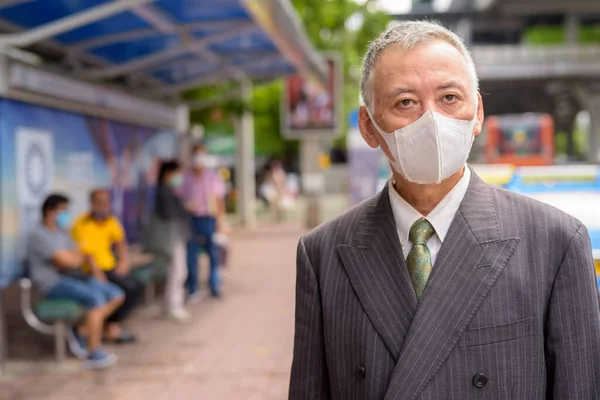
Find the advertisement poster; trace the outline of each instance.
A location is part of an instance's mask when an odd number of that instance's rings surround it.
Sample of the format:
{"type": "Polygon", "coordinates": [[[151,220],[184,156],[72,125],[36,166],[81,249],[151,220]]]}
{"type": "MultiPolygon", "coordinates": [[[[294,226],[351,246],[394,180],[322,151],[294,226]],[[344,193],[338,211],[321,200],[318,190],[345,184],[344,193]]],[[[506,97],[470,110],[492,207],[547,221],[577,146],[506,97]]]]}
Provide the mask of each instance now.
{"type": "Polygon", "coordinates": [[[139,240],[142,227],[147,220],[152,209],[158,171],[162,160],[179,156],[179,139],[173,132],[163,132],[102,119],[3,99],[0,103],[0,174],[0,200],[1,204],[0,231],[0,287],[5,286],[21,273],[23,260],[25,255],[27,234],[31,228],[40,222],[42,202],[50,192],[66,194],[71,199],[71,211],[76,216],[89,210],[89,192],[96,188],[108,188],[113,196],[113,212],[121,220],[130,243],[139,240]]]}
{"type": "Polygon", "coordinates": [[[16,155],[17,159],[16,170],[16,178],[18,197],[19,203],[24,207],[39,207],[42,203],[52,187],[53,171],[54,166],[53,155],[53,138],[50,132],[46,131],[21,127],[16,130],[16,155]]]}
{"type": "Polygon", "coordinates": [[[347,136],[348,160],[350,171],[350,200],[352,205],[357,204],[366,199],[374,195],[383,188],[390,174],[389,164],[383,152],[379,149],[374,149],[367,145],[361,135],[358,125],[358,110],[354,110],[350,115],[349,126],[349,131],[347,136]]]}
{"type": "Polygon", "coordinates": [[[320,88],[312,82],[306,80],[299,75],[289,77],[285,82],[282,100],[282,131],[284,136],[288,138],[299,138],[309,135],[317,135],[321,137],[336,137],[340,132],[341,124],[340,115],[342,100],[341,94],[342,86],[341,82],[342,78],[341,59],[337,53],[324,53],[328,68],[328,80],[325,88],[320,88]]]}

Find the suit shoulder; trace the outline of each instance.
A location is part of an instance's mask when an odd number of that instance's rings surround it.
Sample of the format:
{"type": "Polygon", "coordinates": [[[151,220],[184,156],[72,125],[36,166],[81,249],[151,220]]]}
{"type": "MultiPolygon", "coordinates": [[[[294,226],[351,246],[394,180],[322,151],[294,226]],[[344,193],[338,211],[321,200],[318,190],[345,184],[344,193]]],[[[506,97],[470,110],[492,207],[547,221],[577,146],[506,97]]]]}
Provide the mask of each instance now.
{"type": "Polygon", "coordinates": [[[375,200],[376,195],[354,206],[344,212],[340,215],[328,221],[323,223],[302,237],[301,240],[308,246],[328,247],[349,242],[353,234],[359,225],[365,213],[372,205],[375,200]]]}
{"type": "Polygon", "coordinates": [[[576,231],[580,229],[583,224],[580,220],[564,211],[544,202],[522,194],[516,193],[506,189],[497,187],[493,187],[498,203],[502,205],[501,209],[517,218],[521,221],[530,224],[562,234],[567,234],[574,235],[576,231]]]}

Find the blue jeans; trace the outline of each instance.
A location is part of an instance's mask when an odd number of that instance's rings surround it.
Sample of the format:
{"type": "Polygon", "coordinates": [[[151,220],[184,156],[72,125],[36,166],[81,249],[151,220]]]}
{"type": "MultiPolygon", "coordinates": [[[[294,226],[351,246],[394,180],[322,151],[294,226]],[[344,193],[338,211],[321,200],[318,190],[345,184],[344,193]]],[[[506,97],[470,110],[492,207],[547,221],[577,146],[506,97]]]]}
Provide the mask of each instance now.
{"type": "Polygon", "coordinates": [[[58,283],[51,288],[46,295],[46,299],[65,299],[72,300],[89,310],[103,306],[116,298],[125,296],[123,290],[117,286],[109,282],[102,282],[93,277],[89,277],[85,280],[81,280],[70,277],[61,277],[58,283]]]}
{"type": "Polygon", "coordinates": [[[199,217],[195,216],[191,218],[191,239],[188,243],[187,248],[187,259],[188,275],[186,285],[189,294],[195,294],[198,290],[198,254],[201,249],[205,250],[209,257],[210,261],[209,285],[212,293],[219,293],[220,287],[219,262],[219,256],[218,247],[213,241],[213,236],[216,231],[216,222],[215,218],[209,217],[199,217]]]}

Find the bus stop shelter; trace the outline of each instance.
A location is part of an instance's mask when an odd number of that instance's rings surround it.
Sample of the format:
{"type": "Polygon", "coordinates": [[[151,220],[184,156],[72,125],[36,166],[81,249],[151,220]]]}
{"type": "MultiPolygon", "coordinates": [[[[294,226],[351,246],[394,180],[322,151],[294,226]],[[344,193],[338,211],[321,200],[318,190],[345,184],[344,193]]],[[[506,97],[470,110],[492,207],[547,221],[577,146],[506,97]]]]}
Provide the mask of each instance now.
{"type": "MultiPolygon", "coordinates": [[[[138,126],[168,130],[183,136],[189,133],[189,109],[195,105],[181,101],[180,94],[188,89],[225,81],[234,81],[240,84],[239,95],[249,99],[252,83],[298,73],[318,85],[326,83],[326,63],[310,44],[289,0],[69,0],[5,0],[0,3],[0,98],[96,117],[100,117],[138,126]]],[[[239,214],[243,224],[250,225],[254,222],[254,143],[253,120],[251,112],[245,111],[236,125],[239,214]]],[[[0,366],[6,355],[3,336],[2,313],[0,308],[0,366]]]]}
{"type": "MultiPolygon", "coordinates": [[[[43,0],[8,0],[0,3],[0,29],[4,31],[0,36],[0,52],[7,57],[42,66],[79,81],[99,83],[132,93],[147,106],[148,112],[143,117],[132,113],[120,104],[100,104],[103,113],[128,122],[159,125],[170,124],[180,132],[187,130],[188,107],[179,101],[179,94],[187,89],[224,81],[239,81],[241,96],[249,96],[248,89],[253,80],[267,80],[298,72],[318,84],[326,82],[326,63],[308,42],[289,0],[90,0],[82,1],[56,0],[51,4],[43,0]],[[177,107],[176,112],[163,106],[177,107]],[[157,120],[157,115],[166,116],[157,120]],[[154,111],[163,108],[159,114],[154,111]]],[[[253,170],[252,159],[253,140],[251,115],[244,115],[240,122],[238,168],[245,175],[240,180],[241,207],[240,212],[242,221],[252,223],[251,207],[254,190],[252,183],[253,170]]],[[[46,99],[40,99],[39,87],[22,81],[19,88],[4,88],[2,95],[25,101],[43,101],[45,105],[56,106],[58,100],[67,100],[63,106],[77,111],[82,102],[80,98],[63,99],[65,93],[42,93],[46,99]]]]}

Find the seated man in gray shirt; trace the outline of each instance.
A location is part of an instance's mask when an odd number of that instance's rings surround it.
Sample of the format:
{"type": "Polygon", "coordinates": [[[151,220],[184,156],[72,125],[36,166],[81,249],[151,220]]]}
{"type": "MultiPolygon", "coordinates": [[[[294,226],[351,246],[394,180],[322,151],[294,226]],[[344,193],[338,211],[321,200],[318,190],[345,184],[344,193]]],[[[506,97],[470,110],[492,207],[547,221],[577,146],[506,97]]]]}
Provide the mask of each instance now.
{"type": "Polygon", "coordinates": [[[82,254],[71,239],[68,229],[72,221],[68,210],[69,200],[65,196],[53,194],[46,199],[42,207],[42,224],[31,231],[28,240],[27,260],[32,281],[44,293],[46,298],[73,300],[86,308],[86,313],[81,325],[69,332],[69,348],[78,358],[87,359],[86,366],[92,369],[106,368],[116,362],[116,356],[106,353],[101,346],[101,338],[104,321],[123,303],[124,293],[120,288],[108,282],[103,272],[94,266],[92,261],[82,254]],[[86,275],[80,268],[85,264],[90,265],[92,275],[86,275]]]}

